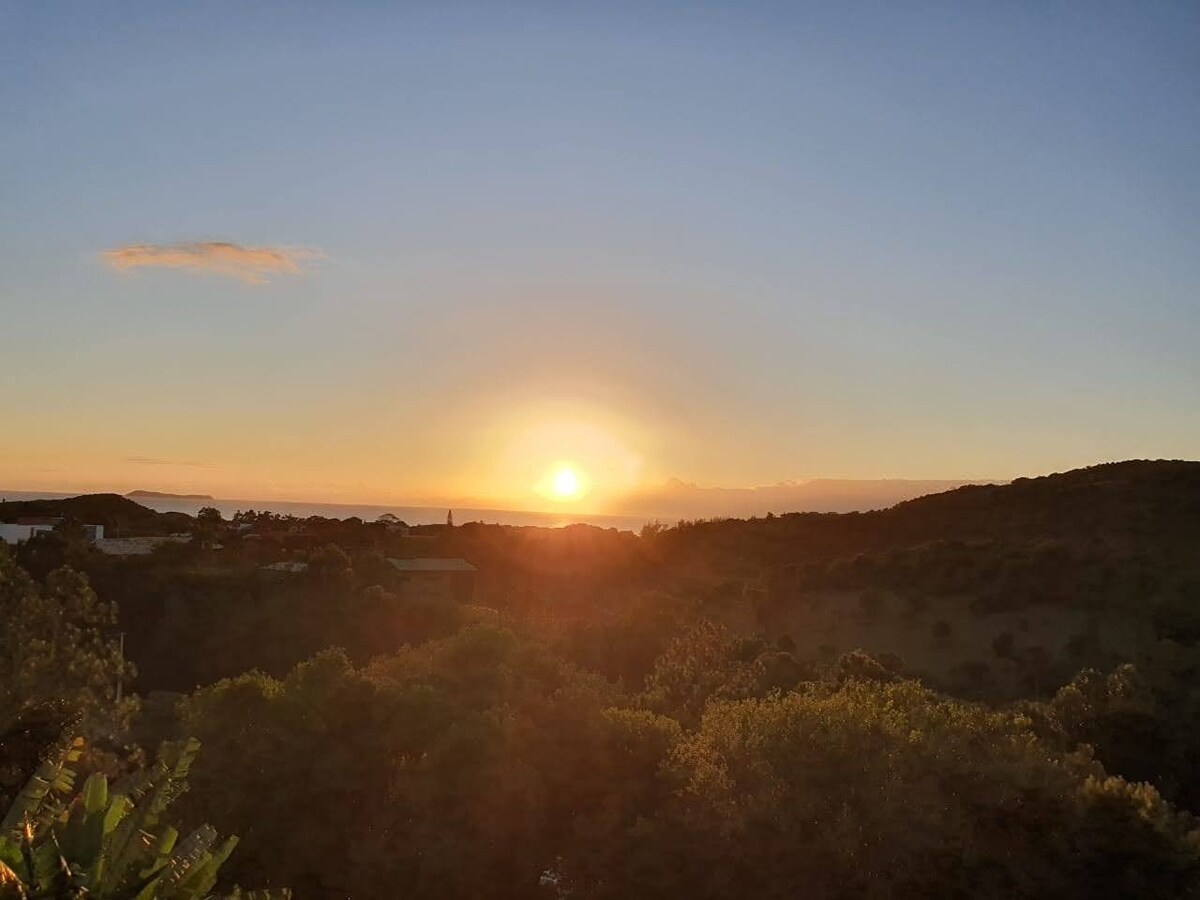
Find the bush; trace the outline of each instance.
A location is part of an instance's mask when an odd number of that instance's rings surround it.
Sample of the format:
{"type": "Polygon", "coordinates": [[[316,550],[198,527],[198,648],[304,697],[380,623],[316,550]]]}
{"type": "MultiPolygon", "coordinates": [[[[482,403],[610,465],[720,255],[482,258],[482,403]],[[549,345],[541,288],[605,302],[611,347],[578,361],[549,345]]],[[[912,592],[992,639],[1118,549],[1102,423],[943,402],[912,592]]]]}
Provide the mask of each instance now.
{"type": "Polygon", "coordinates": [[[1181,898],[1197,895],[1200,837],[1191,818],[1175,813],[1152,788],[1111,777],[1084,755],[1061,755],[1035,738],[1025,716],[938,697],[916,683],[851,680],[837,689],[816,687],[766,699],[711,703],[698,730],[677,745],[664,776],[678,787],[674,798],[635,828],[627,842],[613,844],[603,880],[570,880],[573,896],[587,899],[643,896],[652,884],[654,896],[715,900],[735,895],[762,898],[930,897],[959,898],[1057,897],[1072,900],[1097,897],[1181,898]]]}

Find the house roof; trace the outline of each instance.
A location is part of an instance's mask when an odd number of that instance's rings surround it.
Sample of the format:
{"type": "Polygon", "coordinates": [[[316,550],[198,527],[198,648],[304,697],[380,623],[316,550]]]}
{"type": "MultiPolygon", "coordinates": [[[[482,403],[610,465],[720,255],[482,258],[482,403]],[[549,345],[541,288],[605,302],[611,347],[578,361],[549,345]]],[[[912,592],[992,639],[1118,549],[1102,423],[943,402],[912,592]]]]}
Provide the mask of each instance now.
{"type": "Polygon", "coordinates": [[[476,567],[462,558],[427,558],[399,559],[389,558],[388,562],[399,571],[404,572],[472,572],[477,571],[476,567]]]}
{"type": "Polygon", "coordinates": [[[260,569],[264,570],[281,572],[296,573],[303,573],[307,571],[309,567],[308,562],[296,561],[281,561],[261,566],[260,569]]]}
{"type": "Polygon", "coordinates": [[[118,538],[108,538],[97,540],[94,544],[101,553],[114,556],[126,556],[149,555],[160,545],[168,543],[188,543],[191,539],[190,535],[171,535],[169,536],[149,536],[118,538]]]}

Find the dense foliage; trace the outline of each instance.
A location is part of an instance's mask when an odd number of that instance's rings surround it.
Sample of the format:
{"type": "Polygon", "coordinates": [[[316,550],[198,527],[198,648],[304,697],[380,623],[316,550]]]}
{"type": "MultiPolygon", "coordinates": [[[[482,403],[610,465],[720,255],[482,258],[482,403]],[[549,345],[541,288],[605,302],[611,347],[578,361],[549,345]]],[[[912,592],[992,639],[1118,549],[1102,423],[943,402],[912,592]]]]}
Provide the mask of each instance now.
{"type": "Polygon", "coordinates": [[[15,790],[32,774],[46,745],[65,729],[75,730],[89,738],[89,759],[94,763],[123,753],[129,719],[138,706],[135,698],[118,696],[119,685],[135,673],[123,657],[115,630],[117,621],[115,604],[101,601],[80,573],[67,568],[53,570],[40,585],[17,565],[5,545],[0,544],[0,677],[0,803],[10,800],[15,790]]]}
{"type": "Polygon", "coordinates": [[[880,896],[1091,896],[1114,889],[1118,896],[1179,897],[1190,894],[1200,875],[1200,832],[1190,816],[1177,814],[1154,788],[1109,775],[1085,750],[1062,750],[1037,735],[1032,717],[942,697],[861,654],[847,656],[818,680],[798,680],[788,692],[746,676],[761,671],[745,649],[707,625],[669,649],[642,695],[627,696],[557,661],[545,648],[502,629],[478,626],[356,669],[340,654],[328,653],[300,666],[282,681],[252,674],[217,684],[188,701],[184,721],[209,746],[188,805],[246,837],[235,873],[295,884],[303,896],[378,896],[390,888],[412,897],[539,896],[551,890],[577,897],[880,896]],[[704,703],[685,686],[716,685],[704,703]],[[311,804],[329,812],[319,822],[304,818],[311,804]],[[333,871],[320,862],[331,857],[353,862],[333,871]]]}
{"type": "Polygon", "coordinates": [[[313,898],[665,898],[1200,897],[1200,655],[1200,464],[1131,462],[999,487],[970,487],[865,515],[797,515],[648,527],[641,536],[579,526],[561,530],[294,519],[249,511],[226,523],[214,509],[188,525],[192,537],[135,558],[107,558],[65,530],[22,546],[19,564],[0,552],[0,598],[15,629],[0,639],[7,754],[24,765],[75,716],[110,741],[196,737],[206,746],[176,807],[181,817],[242,836],[238,851],[222,868],[222,887],[251,882],[313,898]],[[410,590],[386,559],[393,556],[467,556],[480,570],[473,604],[410,590]],[[116,679],[129,675],[112,641],[115,628],[126,632],[146,710],[127,731],[128,706],[114,707],[116,679]]]}
{"type": "Polygon", "coordinates": [[[114,632],[117,620],[115,605],[101,601],[81,574],[69,569],[54,570],[42,585],[36,582],[14,562],[5,545],[0,544],[0,613],[5,627],[0,633],[0,727],[15,720],[29,705],[51,701],[65,701],[84,715],[91,730],[116,729],[118,721],[130,711],[131,705],[115,705],[117,681],[132,674],[132,669],[123,661],[114,632]]]}

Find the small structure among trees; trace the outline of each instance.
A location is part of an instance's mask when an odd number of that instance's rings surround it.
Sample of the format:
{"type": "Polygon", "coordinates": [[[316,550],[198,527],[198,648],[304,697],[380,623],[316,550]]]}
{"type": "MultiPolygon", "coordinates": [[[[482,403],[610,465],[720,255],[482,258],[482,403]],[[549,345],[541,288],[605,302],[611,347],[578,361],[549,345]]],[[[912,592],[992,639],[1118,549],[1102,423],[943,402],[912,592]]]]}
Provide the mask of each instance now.
{"type": "Polygon", "coordinates": [[[474,594],[477,568],[463,558],[428,558],[392,559],[387,561],[399,572],[400,596],[415,599],[439,599],[468,603],[472,601],[474,594]]]}

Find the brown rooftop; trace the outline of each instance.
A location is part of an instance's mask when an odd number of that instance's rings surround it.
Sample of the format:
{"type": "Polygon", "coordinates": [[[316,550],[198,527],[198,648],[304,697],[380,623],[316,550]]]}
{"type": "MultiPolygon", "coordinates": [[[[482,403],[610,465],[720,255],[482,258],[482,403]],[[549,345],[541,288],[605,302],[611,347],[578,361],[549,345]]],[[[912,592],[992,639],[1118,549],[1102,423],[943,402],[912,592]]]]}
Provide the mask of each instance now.
{"type": "Polygon", "coordinates": [[[399,559],[389,558],[388,562],[400,572],[473,572],[477,571],[476,567],[464,559],[460,558],[425,558],[399,559]]]}

